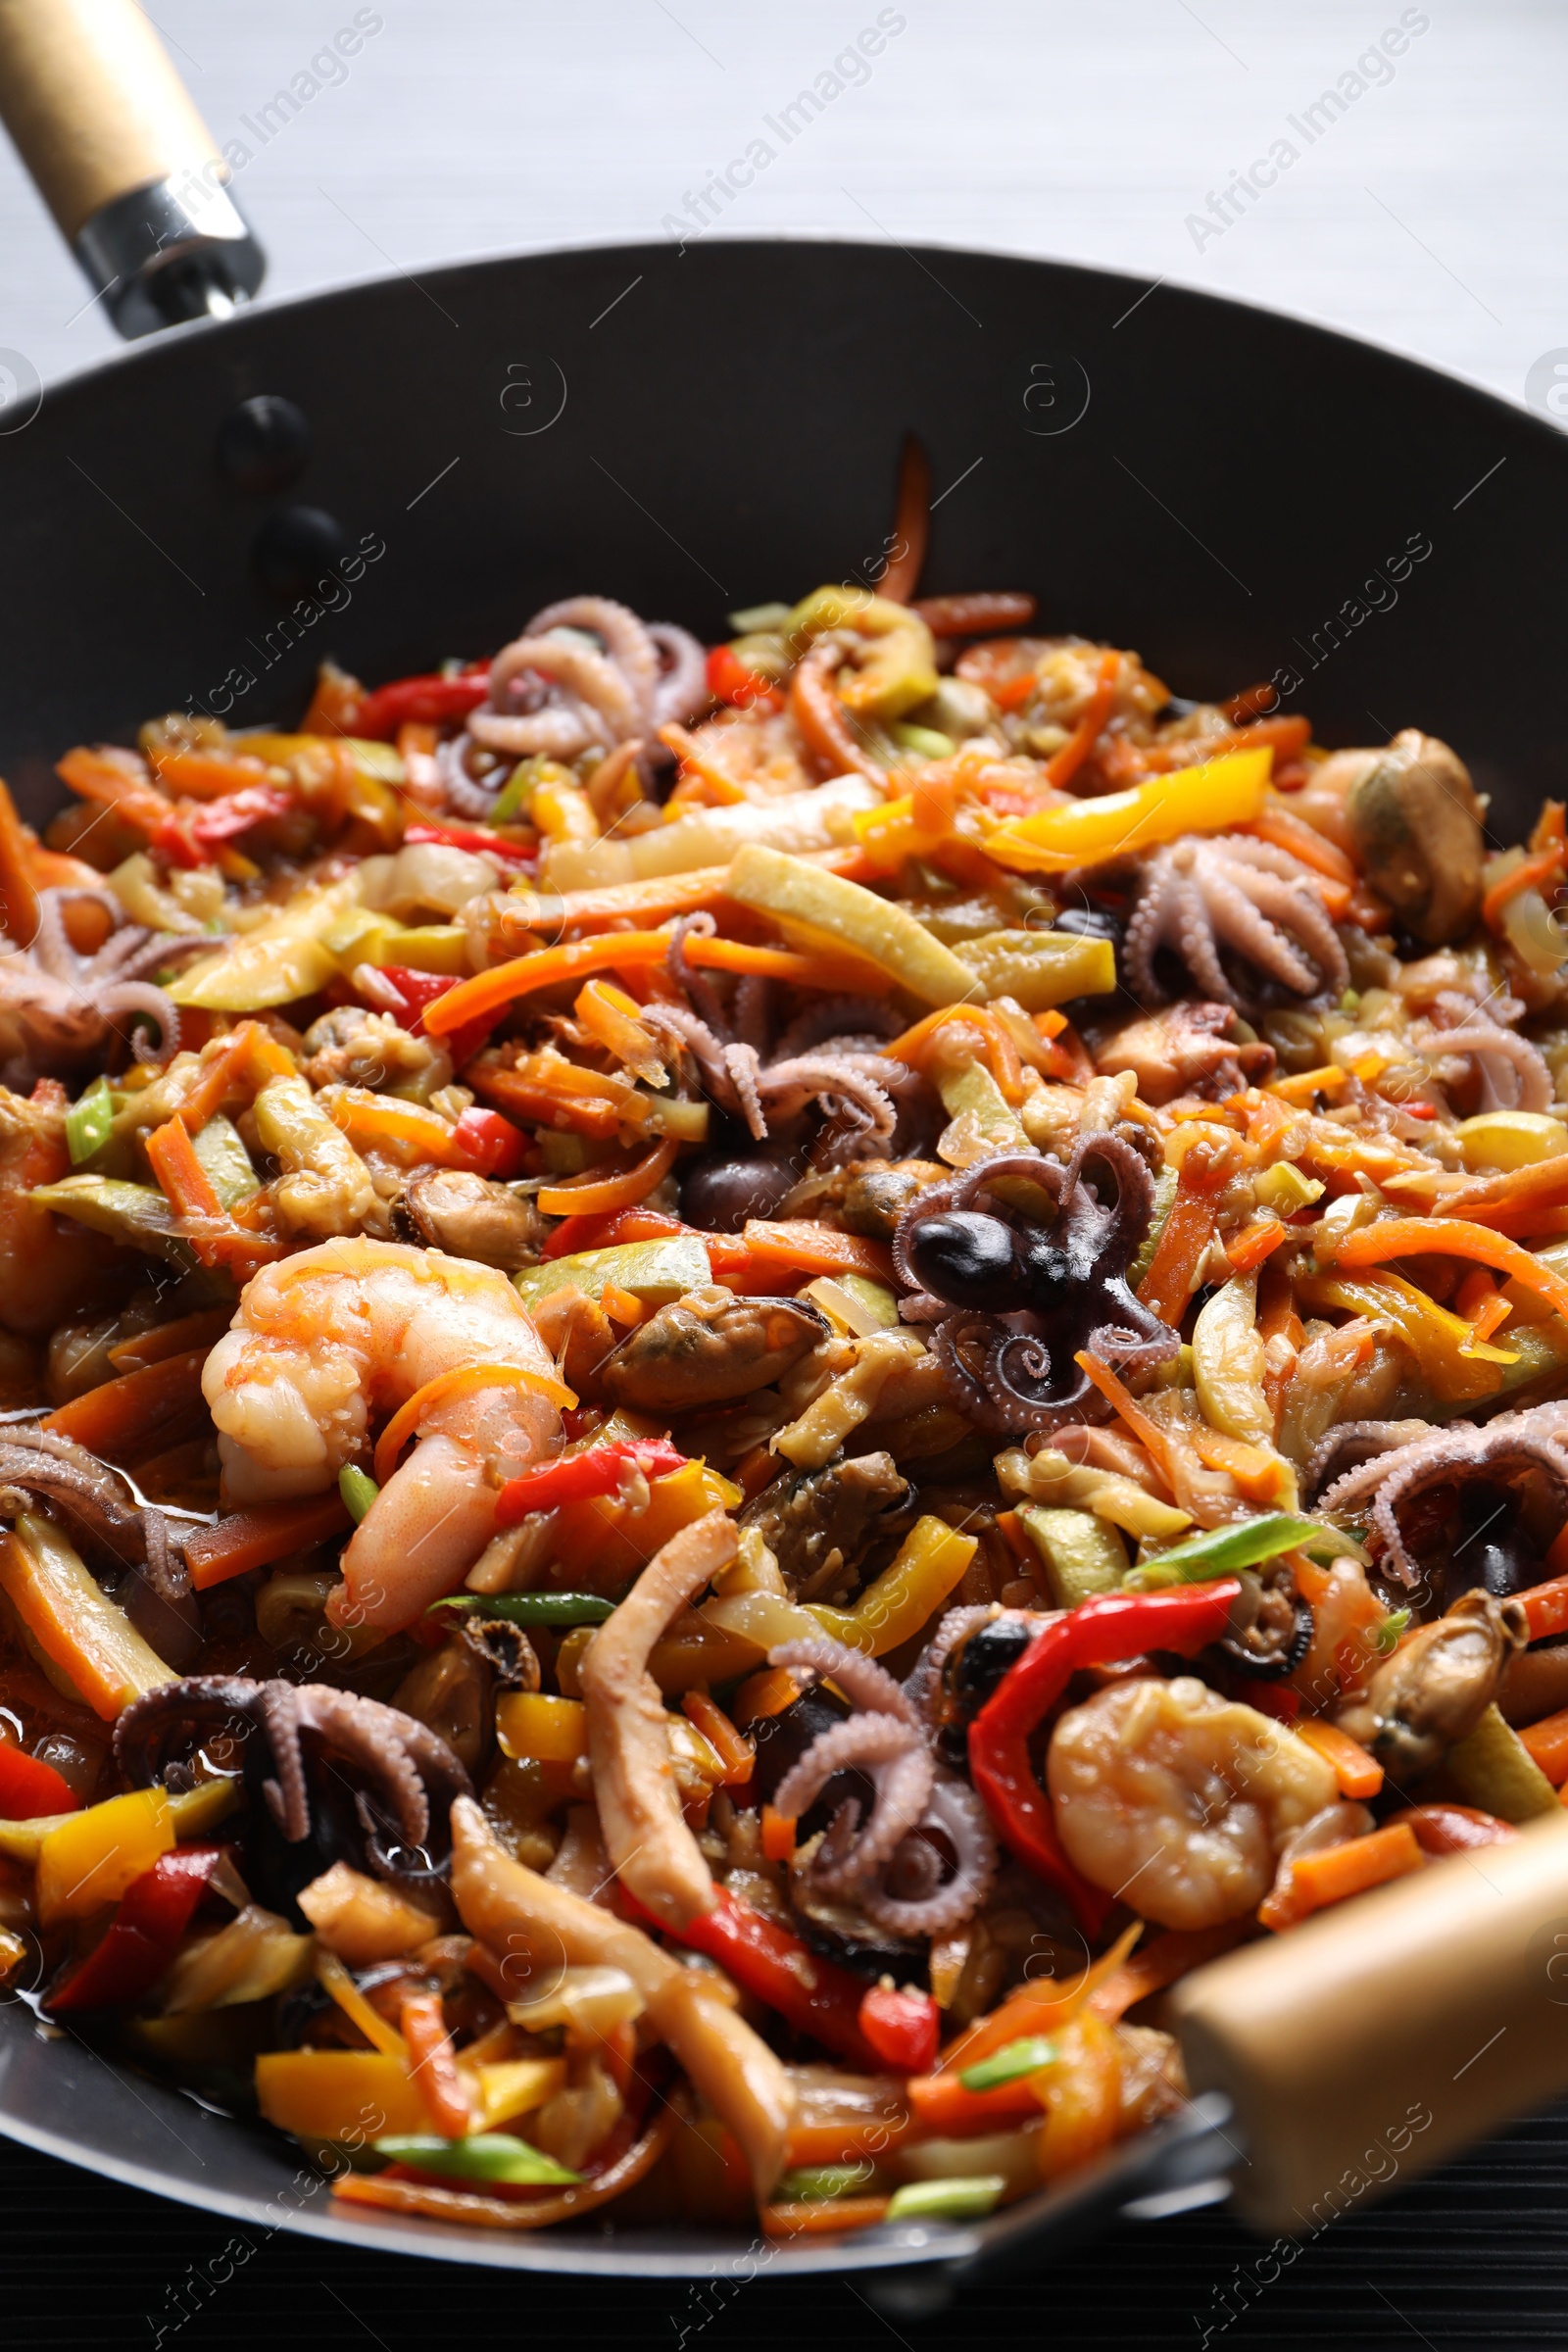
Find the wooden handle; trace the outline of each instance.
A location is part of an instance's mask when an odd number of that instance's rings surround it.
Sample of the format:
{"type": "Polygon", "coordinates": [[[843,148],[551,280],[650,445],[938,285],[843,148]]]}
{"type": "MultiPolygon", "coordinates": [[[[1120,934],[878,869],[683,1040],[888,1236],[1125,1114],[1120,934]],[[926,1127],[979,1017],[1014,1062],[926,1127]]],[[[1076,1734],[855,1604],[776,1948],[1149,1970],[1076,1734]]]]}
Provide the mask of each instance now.
{"type": "Polygon", "coordinates": [[[219,155],[217,148],[136,0],[0,0],[0,115],[66,239],[74,244],[82,227],[106,205],[130,191],[200,167],[219,155]]]}
{"type": "Polygon", "coordinates": [[[1313,2232],[1337,2215],[1568,2090],[1568,1815],[1533,1823],[1512,1842],[1455,1855],[1263,1943],[1253,1943],[1195,1973],[1171,1996],[1191,2086],[1229,2094],[1247,2145],[1235,2191],[1247,2218],[1270,2233],[1313,2232]]]}

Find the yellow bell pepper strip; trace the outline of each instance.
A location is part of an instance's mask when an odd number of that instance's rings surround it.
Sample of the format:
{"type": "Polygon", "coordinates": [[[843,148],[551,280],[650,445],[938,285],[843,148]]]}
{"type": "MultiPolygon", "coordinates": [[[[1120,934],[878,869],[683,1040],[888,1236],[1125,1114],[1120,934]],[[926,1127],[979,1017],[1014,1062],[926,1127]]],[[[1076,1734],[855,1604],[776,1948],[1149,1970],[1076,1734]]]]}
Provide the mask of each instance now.
{"type": "Polygon", "coordinates": [[[542,1693],[517,1691],[505,1694],[496,1703],[496,1733],[504,1753],[511,1758],[531,1758],[547,1764],[571,1764],[587,1754],[586,1704],[580,1700],[542,1693]]]}
{"type": "Polygon", "coordinates": [[[375,2130],[416,2133],[429,2130],[424,2105],[405,2059],[374,2050],[301,2050],[263,2053],[256,2061],[255,2083],[261,2114],[277,2128],[311,2141],[355,2142],[375,2130]]]}
{"type": "Polygon", "coordinates": [[[1273,754],[1266,748],[1226,755],[1195,766],[1154,776],[1124,792],[1063,804],[1001,825],[985,839],[986,854],[1000,864],[1024,872],[1060,872],[1130,855],[1191,833],[1213,833],[1253,820],[1264,807],[1273,754]]]}
{"type": "Polygon", "coordinates": [[[474,2109],[480,2131],[492,2132],[520,2115],[535,2111],[566,2086],[567,2068],[564,2058],[531,2058],[483,2064],[470,2070],[474,2085],[474,2109]]]}
{"type": "Polygon", "coordinates": [[[340,1956],[318,1944],[316,1953],[316,1969],[319,1984],[343,2012],[374,2049],[402,2061],[409,2055],[403,2034],[368,2000],[340,1956]]]}
{"type": "Polygon", "coordinates": [[[56,1525],[31,1513],[20,1515],[16,1532],[0,1531],[0,1591],[14,1610],[28,1645],[61,1683],[106,1722],[114,1722],[129,1700],[176,1678],[173,1670],[152,1649],[118,1604],[107,1595],[56,1525]]]}
{"type": "Polygon", "coordinates": [[[170,995],[178,1005],[227,1012],[252,1012],[297,1001],[319,989],[336,973],[336,961],[323,937],[358,901],[358,876],[351,875],[340,881],[300,891],[281,911],[216,954],[189,966],[171,986],[170,995]]]}
{"type": "Polygon", "coordinates": [[[807,1610],[830,1638],[872,1657],[896,1647],[929,1622],[962,1577],[977,1549],[977,1538],[960,1534],[939,1518],[926,1513],[909,1533],[890,1566],[862,1592],[852,1610],[808,1603],[807,1610]]]}
{"type": "Polygon", "coordinates": [[[176,1843],[168,1793],[159,1787],[120,1795],[71,1816],[44,1837],[37,1856],[35,1897],[40,1922],[47,1927],[67,1919],[84,1917],[118,1900],[176,1843]]]}
{"type": "Polygon", "coordinates": [[[932,1006],[956,1004],[979,993],[974,973],[911,914],[859,884],[782,852],[751,844],[736,854],[728,871],[727,892],[733,900],[772,918],[788,937],[808,949],[841,956],[846,948],[873,963],[886,975],[932,1006]]]}
{"type": "Polygon", "coordinates": [[[1568,1319],[1568,1278],[1519,1244],[1487,1227],[1463,1218],[1395,1218],[1346,1233],[1331,1245],[1331,1261],[1351,1268],[1380,1265],[1389,1259],[1430,1253],[1456,1255],[1491,1267],[1536,1293],[1556,1313],[1568,1319]]]}
{"type": "Polygon", "coordinates": [[[1300,1308],[1333,1308],[1389,1324],[1402,1336],[1433,1393],[1445,1403],[1475,1401],[1498,1392],[1505,1370],[1519,1360],[1517,1356],[1483,1340],[1465,1320],[1442,1306],[1401,1276],[1383,1270],[1353,1276],[1300,1274],[1297,1279],[1294,1292],[1300,1308]]]}

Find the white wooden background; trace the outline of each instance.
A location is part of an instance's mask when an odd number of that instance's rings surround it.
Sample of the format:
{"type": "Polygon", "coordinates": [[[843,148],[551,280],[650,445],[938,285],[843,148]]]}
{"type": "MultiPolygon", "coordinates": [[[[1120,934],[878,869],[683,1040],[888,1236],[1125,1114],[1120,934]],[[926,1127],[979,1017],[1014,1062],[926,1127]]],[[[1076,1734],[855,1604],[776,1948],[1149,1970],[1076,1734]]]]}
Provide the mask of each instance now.
{"type": "MultiPolygon", "coordinates": [[[[786,147],[762,127],[879,17],[877,0],[378,0],[375,30],[334,85],[310,63],[356,14],[355,0],[148,0],[214,133],[252,147],[238,186],[270,253],[270,298],[464,255],[558,243],[656,236],[686,195],[760,136],[777,152],[724,216],[734,232],[789,230],[961,243],[1095,262],[1258,299],[1437,361],[1522,400],[1533,362],[1568,344],[1568,151],[1561,107],[1568,76],[1568,9],[1550,0],[899,0],[899,29],[869,70],[786,147]],[[1392,69],[1308,147],[1290,126],[1399,20],[1425,22],[1392,69]],[[1198,242],[1187,219],[1282,137],[1299,157],[1244,217],[1198,242]],[[324,82],[264,145],[243,123],[300,75],[324,82]]],[[[10,150],[0,141],[0,344],[25,353],[48,381],[117,348],[10,150]]]]}

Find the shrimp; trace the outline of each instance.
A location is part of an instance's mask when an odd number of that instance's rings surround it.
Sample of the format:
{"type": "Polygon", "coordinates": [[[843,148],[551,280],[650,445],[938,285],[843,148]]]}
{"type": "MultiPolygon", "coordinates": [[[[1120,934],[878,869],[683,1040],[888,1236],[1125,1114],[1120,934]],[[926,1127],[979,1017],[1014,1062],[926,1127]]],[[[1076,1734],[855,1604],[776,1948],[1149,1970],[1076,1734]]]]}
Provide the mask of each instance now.
{"type": "Polygon", "coordinates": [[[391,1414],[443,1375],[475,1367],[496,1368],[495,1380],[454,1386],[416,1414],[419,1444],[383,1486],[343,1554],[344,1583],[328,1604],[330,1622],[395,1633],[460,1582],[494,1533],[497,1493],[504,1482],[553,1452],[560,1439],[560,1402],[570,1398],[514,1290],[501,1271],[436,1250],[343,1237],[263,1269],[245,1289],[234,1324],[207,1359],[202,1386],[219,1432],[226,1500],[234,1506],[329,1491],[343,1466],[368,1460],[370,1418],[391,1414]],[[522,1383],[507,1379],[508,1366],[527,1376],[522,1383]]]}
{"type": "Polygon", "coordinates": [[[1058,1833],[1071,1860],[1092,1883],[1126,1898],[1144,1917],[1180,1929],[1200,1929],[1252,1912],[1269,1890],[1283,1840],[1337,1797],[1335,1772],[1316,1752],[1284,1727],[1247,1706],[1224,1698],[1193,1676],[1165,1681],[1151,1678],[1112,1684],[1061,1717],[1052,1737],[1047,1776],[1058,1833]]]}

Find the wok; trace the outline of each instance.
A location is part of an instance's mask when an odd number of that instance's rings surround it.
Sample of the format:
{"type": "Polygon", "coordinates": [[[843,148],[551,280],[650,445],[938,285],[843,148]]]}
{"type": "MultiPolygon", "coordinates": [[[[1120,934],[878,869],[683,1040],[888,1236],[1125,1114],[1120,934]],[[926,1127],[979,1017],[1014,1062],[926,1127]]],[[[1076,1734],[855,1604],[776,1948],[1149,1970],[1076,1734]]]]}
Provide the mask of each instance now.
{"type": "MultiPolygon", "coordinates": [[[[212,710],[237,725],[296,721],[323,655],[374,680],[499,645],[548,600],[596,588],[714,639],[732,609],[876,570],[885,548],[898,449],[911,429],[930,452],[936,497],[927,589],[1029,588],[1045,625],[1135,646],[1179,694],[1215,697],[1271,675],[1328,743],[1375,742],[1415,723],[1453,742],[1490,795],[1496,838],[1515,838],[1568,764],[1568,720],[1546,686],[1568,578],[1568,450],[1550,427],[1435,370],[1265,311],[1097,270],[946,250],[773,240],[556,252],[405,274],[161,335],[137,353],[0,416],[0,537],[9,557],[0,766],[35,824],[61,802],[52,762],[72,742],[125,739],[144,716],[172,708],[212,710]]],[[[337,2241],[521,2269],[664,2278],[882,2272],[890,2309],[928,2307],[982,2271],[1030,2259],[1120,2211],[1160,2215],[1224,2195],[1240,2138],[1217,2093],[1069,2183],[991,2221],[769,2248],[736,2231],[614,2229],[510,2237],[339,2210],[299,2176],[293,2149],[111,2064],[75,2036],[41,2035],[24,1998],[0,2003],[0,2132],[102,2174],[211,2210],[337,2241]]],[[[1513,2106],[1568,2082],[1555,2057],[1513,2106]]]]}

